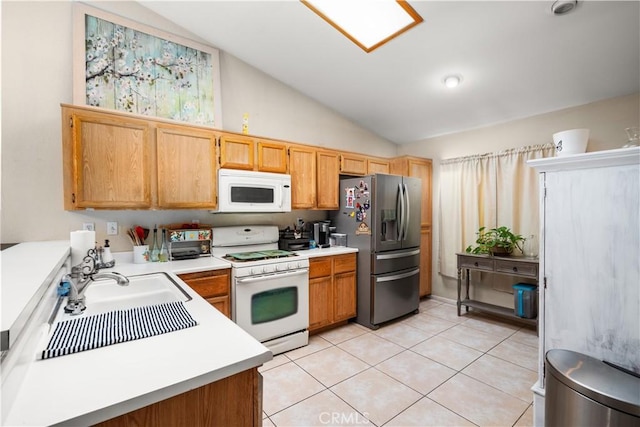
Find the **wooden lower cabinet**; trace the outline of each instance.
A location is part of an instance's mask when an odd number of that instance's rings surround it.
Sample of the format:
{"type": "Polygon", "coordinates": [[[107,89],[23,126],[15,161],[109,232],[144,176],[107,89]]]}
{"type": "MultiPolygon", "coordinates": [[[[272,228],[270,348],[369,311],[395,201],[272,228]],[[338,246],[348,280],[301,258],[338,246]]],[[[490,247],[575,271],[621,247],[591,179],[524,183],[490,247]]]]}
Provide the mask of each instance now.
{"type": "Polygon", "coordinates": [[[231,319],[230,283],[230,269],[222,269],[220,270],[214,270],[182,274],[177,276],[182,280],[217,309],[231,319]]]}
{"type": "Polygon", "coordinates": [[[313,332],[341,322],[356,316],[356,253],[314,258],[310,259],[309,288],[309,310],[310,316],[309,331],[313,332]]]}
{"type": "Polygon", "coordinates": [[[262,377],[257,368],[253,368],[234,375],[125,414],[96,425],[102,427],[164,426],[204,427],[215,426],[262,426],[262,377]]]}

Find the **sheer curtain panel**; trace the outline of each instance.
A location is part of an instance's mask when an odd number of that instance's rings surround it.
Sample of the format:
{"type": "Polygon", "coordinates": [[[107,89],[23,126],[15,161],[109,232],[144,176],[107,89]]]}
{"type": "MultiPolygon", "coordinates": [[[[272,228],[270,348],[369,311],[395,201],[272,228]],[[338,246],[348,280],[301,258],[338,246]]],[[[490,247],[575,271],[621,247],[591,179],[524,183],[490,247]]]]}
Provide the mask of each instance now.
{"type": "Polygon", "coordinates": [[[477,229],[483,226],[489,227],[508,226],[514,233],[526,236],[537,233],[539,223],[538,200],[538,174],[525,163],[531,159],[554,156],[554,144],[547,144],[513,149],[492,153],[443,160],[440,165],[439,258],[439,272],[445,276],[457,277],[456,254],[475,242],[477,229]]]}

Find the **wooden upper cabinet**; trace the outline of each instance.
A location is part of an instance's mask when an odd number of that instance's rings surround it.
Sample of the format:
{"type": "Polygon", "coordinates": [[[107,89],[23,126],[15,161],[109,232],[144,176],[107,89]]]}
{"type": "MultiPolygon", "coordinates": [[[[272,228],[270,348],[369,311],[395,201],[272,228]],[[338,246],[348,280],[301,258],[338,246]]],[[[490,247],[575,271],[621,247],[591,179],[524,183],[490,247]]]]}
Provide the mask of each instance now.
{"type": "Polygon", "coordinates": [[[306,147],[293,145],[288,147],[289,157],[289,171],[291,176],[292,188],[292,201],[291,205],[292,209],[311,209],[315,207],[316,203],[316,150],[306,147]]]}
{"type": "Polygon", "coordinates": [[[425,159],[406,156],[392,159],[390,162],[390,173],[400,175],[420,178],[422,182],[421,215],[421,227],[430,227],[432,223],[432,161],[429,159],[425,159]]]}
{"type": "Polygon", "coordinates": [[[63,148],[63,166],[65,197],[64,208],[70,210],[84,208],[115,209],[124,208],[150,208],[152,204],[151,195],[150,165],[151,145],[149,123],[143,120],[136,120],[93,111],[76,111],[65,106],[62,110],[63,148]]]}
{"type": "Polygon", "coordinates": [[[432,226],[432,164],[431,160],[421,159],[409,159],[408,164],[408,176],[420,178],[422,182],[421,216],[421,227],[432,226]]]}
{"type": "Polygon", "coordinates": [[[157,150],[157,184],[158,206],[162,208],[192,208],[215,209],[217,205],[217,176],[215,134],[211,131],[206,131],[184,127],[159,125],[156,132],[157,150]]]}
{"type": "Polygon", "coordinates": [[[335,210],[339,209],[339,197],[340,193],[339,184],[339,177],[340,161],[338,152],[326,151],[318,151],[316,159],[317,164],[316,205],[317,209],[335,210]]]}
{"type": "Polygon", "coordinates": [[[254,157],[255,145],[253,139],[236,135],[225,134],[220,137],[220,167],[223,168],[253,170],[254,168],[254,157]]]}
{"type": "Polygon", "coordinates": [[[340,169],[340,173],[350,175],[367,175],[367,160],[364,156],[360,156],[352,154],[346,154],[342,153],[341,156],[340,169]]]}
{"type": "Polygon", "coordinates": [[[287,173],[287,148],[285,144],[274,142],[259,141],[257,144],[258,160],[257,169],[264,172],[283,173],[287,173]]]}
{"type": "Polygon", "coordinates": [[[376,159],[369,158],[367,161],[367,174],[373,174],[377,173],[390,174],[390,161],[381,159],[376,159]]]}

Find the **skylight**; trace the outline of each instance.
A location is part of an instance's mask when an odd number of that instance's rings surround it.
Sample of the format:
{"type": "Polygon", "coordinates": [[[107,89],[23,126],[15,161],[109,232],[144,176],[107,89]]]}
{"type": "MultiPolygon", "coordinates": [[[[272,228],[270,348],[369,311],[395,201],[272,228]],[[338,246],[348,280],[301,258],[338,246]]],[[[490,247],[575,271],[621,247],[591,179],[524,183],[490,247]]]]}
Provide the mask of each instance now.
{"type": "Polygon", "coordinates": [[[300,1],[355,43],[365,51],[370,52],[404,32],[423,21],[422,17],[404,0],[302,0],[300,1]]]}

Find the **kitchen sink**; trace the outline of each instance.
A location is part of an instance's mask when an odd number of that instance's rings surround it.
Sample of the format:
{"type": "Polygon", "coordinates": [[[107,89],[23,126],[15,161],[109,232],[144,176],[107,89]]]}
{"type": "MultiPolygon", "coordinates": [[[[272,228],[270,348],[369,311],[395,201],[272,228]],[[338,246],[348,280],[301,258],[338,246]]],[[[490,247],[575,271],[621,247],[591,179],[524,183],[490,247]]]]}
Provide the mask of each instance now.
{"type": "Polygon", "coordinates": [[[81,315],[71,315],[63,311],[67,299],[62,298],[51,317],[50,323],[108,312],[164,303],[181,301],[186,302],[193,298],[168,274],[161,272],[128,276],[129,286],[121,286],[111,279],[100,279],[93,281],[85,291],[86,308],[81,315]]]}
{"type": "Polygon", "coordinates": [[[49,321],[50,329],[42,348],[37,354],[38,359],[47,359],[157,335],[198,325],[188,312],[184,304],[193,298],[167,273],[153,273],[127,277],[130,283],[126,286],[119,285],[117,281],[109,278],[100,278],[90,282],[84,293],[86,308],[81,314],[73,315],[65,312],[67,298],[59,298],[58,303],[49,321]]]}

